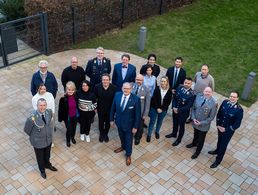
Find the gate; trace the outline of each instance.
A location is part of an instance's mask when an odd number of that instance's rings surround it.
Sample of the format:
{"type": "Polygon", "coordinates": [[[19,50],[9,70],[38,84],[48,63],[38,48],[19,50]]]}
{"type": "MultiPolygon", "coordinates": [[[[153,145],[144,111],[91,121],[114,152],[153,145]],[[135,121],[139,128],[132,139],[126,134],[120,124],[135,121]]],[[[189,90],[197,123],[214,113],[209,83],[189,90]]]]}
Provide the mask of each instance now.
{"type": "Polygon", "coordinates": [[[48,40],[47,17],[47,13],[41,13],[36,15],[0,24],[0,68],[6,67],[13,64],[23,61],[42,54],[48,55],[48,40]]]}

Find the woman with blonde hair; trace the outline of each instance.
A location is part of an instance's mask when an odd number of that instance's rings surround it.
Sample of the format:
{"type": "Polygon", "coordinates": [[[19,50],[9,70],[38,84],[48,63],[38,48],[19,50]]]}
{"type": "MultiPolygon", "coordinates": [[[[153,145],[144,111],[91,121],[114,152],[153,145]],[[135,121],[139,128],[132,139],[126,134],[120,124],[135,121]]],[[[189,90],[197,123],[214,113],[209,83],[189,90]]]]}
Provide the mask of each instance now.
{"type": "Polygon", "coordinates": [[[167,76],[162,76],[160,80],[160,86],[157,86],[154,91],[154,93],[151,100],[149,116],[150,116],[150,118],[148,130],[148,134],[146,140],[148,142],[150,142],[151,138],[151,135],[155,124],[156,122],[155,138],[158,139],[160,138],[159,132],[162,125],[163,120],[165,117],[167,113],[167,111],[172,99],[172,91],[169,86],[169,81],[167,76]]]}
{"type": "Polygon", "coordinates": [[[59,104],[58,117],[58,121],[60,122],[64,121],[66,128],[66,143],[67,147],[70,147],[71,146],[70,142],[71,140],[73,144],[76,144],[75,136],[77,123],[78,119],[77,120],[78,114],[78,99],[75,92],[76,92],[76,87],[74,83],[75,82],[69,81],[66,85],[66,92],[64,96],[60,98],[59,104]]]}

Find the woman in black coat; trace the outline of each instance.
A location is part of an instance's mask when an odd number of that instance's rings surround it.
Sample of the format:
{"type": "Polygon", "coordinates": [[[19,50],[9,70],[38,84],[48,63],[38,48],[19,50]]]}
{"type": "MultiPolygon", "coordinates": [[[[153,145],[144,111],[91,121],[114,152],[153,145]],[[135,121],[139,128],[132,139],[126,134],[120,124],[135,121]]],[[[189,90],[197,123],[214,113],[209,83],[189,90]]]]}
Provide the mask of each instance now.
{"type": "Polygon", "coordinates": [[[151,138],[151,135],[155,124],[156,122],[155,138],[158,139],[160,138],[159,132],[162,125],[163,120],[165,117],[167,113],[167,111],[172,99],[172,91],[169,87],[169,81],[167,76],[162,76],[160,80],[160,86],[156,87],[154,91],[154,93],[151,100],[149,116],[150,116],[150,118],[148,130],[148,134],[146,140],[148,142],[150,142],[151,138]],[[157,123],[156,121],[157,119],[157,123]]]}
{"type": "Polygon", "coordinates": [[[80,131],[81,135],[80,138],[83,142],[86,139],[87,142],[90,142],[90,138],[89,134],[91,126],[91,124],[95,115],[96,110],[97,106],[96,97],[94,93],[90,88],[90,82],[86,80],[82,82],[82,88],[77,91],[78,101],[79,114],[80,126],[80,131]]]}
{"type": "Polygon", "coordinates": [[[75,135],[77,123],[78,112],[77,107],[78,103],[78,99],[75,93],[76,89],[76,88],[75,84],[71,81],[68,81],[66,85],[66,94],[62,97],[61,97],[59,102],[58,117],[58,121],[60,122],[64,121],[66,128],[66,141],[67,147],[70,147],[71,146],[70,141],[71,140],[73,144],[76,144],[75,135]]]}

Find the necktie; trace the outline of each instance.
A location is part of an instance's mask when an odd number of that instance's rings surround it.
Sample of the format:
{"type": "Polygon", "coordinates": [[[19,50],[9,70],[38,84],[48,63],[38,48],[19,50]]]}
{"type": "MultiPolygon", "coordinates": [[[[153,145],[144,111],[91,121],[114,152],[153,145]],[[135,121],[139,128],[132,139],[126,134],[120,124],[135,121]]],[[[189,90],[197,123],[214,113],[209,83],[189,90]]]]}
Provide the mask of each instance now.
{"type": "Polygon", "coordinates": [[[102,61],[100,59],[98,62],[99,67],[100,66],[102,65],[102,61]]]}
{"type": "Polygon", "coordinates": [[[126,97],[125,95],[122,103],[121,106],[122,111],[124,111],[125,107],[126,97]]]}
{"type": "Polygon", "coordinates": [[[177,80],[178,69],[176,67],[175,72],[173,82],[173,88],[176,84],[177,80]]]}
{"type": "Polygon", "coordinates": [[[139,88],[138,84],[136,90],[135,95],[139,94],[138,93],[139,88]]]}
{"type": "Polygon", "coordinates": [[[125,65],[123,65],[122,68],[127,68],[127,66],[125,65]]]}
{"type": "Polygon", "coordinates": [[[42,114],[42,119],[45,124],[46,124],[46,120],[45,119],[44,114],[42,114]]]}
{"type": "Polygon", "coordinates": [[[205,98],[202,103],[201,106],[201,107],[205,104],[206,100],[206,98],[205,98]]]}

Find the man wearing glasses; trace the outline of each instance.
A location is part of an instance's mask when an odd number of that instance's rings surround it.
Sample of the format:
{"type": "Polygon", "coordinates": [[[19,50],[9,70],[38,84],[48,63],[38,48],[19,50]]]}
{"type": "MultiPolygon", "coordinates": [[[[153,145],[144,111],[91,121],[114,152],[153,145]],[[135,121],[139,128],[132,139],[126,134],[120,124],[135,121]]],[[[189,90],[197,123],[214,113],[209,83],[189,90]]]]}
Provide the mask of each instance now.
{"type": "Polygon", "coordinates": [[[39,86],[43,83],[46,87],[47,91],[51,93],[55,99],[58,88],[58,85],[55,77],[54,74],[48,71],[48,62],[45,60],[41,60],[38,65],[39,70],[33,74],[31,82],[31,92],[33,96],[37,93],[39,86]]]}
{"type": "Polygon", "coordinates": [[[101,83],[101,76],[105,73],[110,74],[111,72],[111,62],[109,58],[104,57],[104,48],[100,47],[99,46],[96,50],[97,57],[94,58],[88,61],[85,72],[86,76],[88,76],[90,79],[91,84],[94,89],[94,86],[100,83],[101,83]]]}
{"type": "Polygon", "coordinates": [[[228,144],[234,133],[236,129],[240,127],[243,116],[243,110],[239,103],[238,102],[239,97],[239,93],[235,91],[231,91],[229,99],[223,101],[218,111],[216,120],[216,124],[218,131],[218,137],[217,148],[212,151],[207,152],[212,155],[217,155],[215,162],[209,167],[211,168],[216,168],[221,162],[223,158],[227,148],[228,144]]]}

